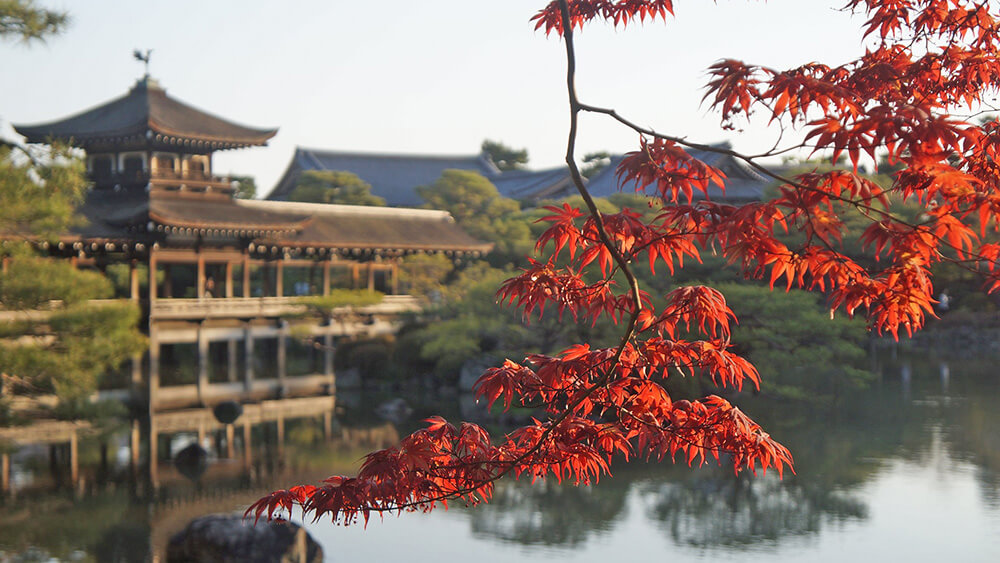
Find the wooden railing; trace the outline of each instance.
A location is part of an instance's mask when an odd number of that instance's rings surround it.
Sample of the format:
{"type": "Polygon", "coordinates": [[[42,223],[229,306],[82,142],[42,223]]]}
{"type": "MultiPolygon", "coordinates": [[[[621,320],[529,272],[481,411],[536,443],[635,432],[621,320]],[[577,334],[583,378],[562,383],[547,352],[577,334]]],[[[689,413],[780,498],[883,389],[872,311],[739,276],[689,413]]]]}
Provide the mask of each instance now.
{"type": "MultiPolygon", "coordinates": [[[[150,309],[150,315],[154,320],[185,319],[233,318],[273,317],[305,313],[309,310],[300,297],[252,297],[250,298],[218,298],[158,299],[154,301],[150,309]]],[[[407,295],[385,296],[381,303],[360,307],[341,307],[334,310],[335,314],[357,313],[364,314],[396,314],[410,312],[417,312],[421,309],[418,302],[414,297],[407,295]]]]}

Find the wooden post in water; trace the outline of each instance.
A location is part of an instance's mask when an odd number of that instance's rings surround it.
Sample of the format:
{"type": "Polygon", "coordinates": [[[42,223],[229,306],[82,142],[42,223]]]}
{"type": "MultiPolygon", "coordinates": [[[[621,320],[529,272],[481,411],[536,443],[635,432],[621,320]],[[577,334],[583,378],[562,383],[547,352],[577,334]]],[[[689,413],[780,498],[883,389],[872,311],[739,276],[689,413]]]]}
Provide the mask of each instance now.
{"type": "Polygon", "coordinates": [[[0,455],[0,492],[7,494],[11,489],[11,468],[10,457],[8,453],[5,452],[0,455]]]}
{"type": "Polygon", "coordinates": [[[227,381],[234,384],[238,378],[238,358],[237,360],[238,349],[237,340],[233,339],[227,340],[227,381]]]}
{"type": "Polygon", "coordinates": [[[209,343],[203,322],[198,326],[197,333],[197,347],[198,361],[197,390],[198,400],[202,407],[206,405],[207,394],[209,381],[209,371],[210,367],[209,358],[209,343]]]}
{"type": "Polygon", "coordinates": [[[252,465],[252,430],[249,418],[246,418],[243,423],[243,457],[244,467],[248,472],[252,465]]]}
{"type": "Polygon", "coordinates": [[[254,339],[252,329],[251,321],[246,321],[244,325],[244,346],[245,352],[244,375],[244,391],[249,393],[252,389],[254,376],[254,339]]]}
{"type": "Polygon", "coordinates": [[[231,459],[235,456],[234,439],[234,426],[230,423],[225,426],[226,454],[226,459],[231,459]]]}
{"type": "Polygon", "coordinates": [[[276,419],[277,435],[277,447],[279,455],[283,452],[284,448],[285,427],[283,414],[279,414],[276,419]]]}
{"type": "Polygon", "coordinates": [[[149,455],[148,466],[150,486],[155,490],[159,488],[158,471],[158,434],[154,418],[150,415],[149,450],[149,455]]]}
{"type": "Polygon", "coordinates": [[[129,446],[130,460],[130,468],[134,476],[137,475],[140,462],[141,446],[140,424],[137,419],[133,419],[130,424],[129,446]]]}
{"type": "Polygon", "coordinates": [[[74,430],[70,437],[69,450],[70,448],[70,477],[71,483],[74,487],[77,485],[79,477],[78,438],[76,431],[74,430]]]}
{"type": "Polygon", "coordinates": [[[288,323],[282,319],[278,321],[280,323],[278,336],[277,361],[278,380],[281,391],[283,395],[287,390],[287,351],[288,329],[288,323]]]}

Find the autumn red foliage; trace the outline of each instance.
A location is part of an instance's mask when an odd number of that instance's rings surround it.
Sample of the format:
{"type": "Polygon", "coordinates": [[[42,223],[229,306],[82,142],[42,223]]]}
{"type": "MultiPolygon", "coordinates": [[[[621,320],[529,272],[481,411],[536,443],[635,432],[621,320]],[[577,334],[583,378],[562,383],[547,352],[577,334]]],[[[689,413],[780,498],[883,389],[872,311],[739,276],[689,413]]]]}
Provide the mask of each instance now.
{"type": "Polygon", "coordinates": [[[864,34],[876,42],[857,60],[833,67],[815,62],[785,71],[728,59],[711,66],[705,99],[728,127],[761,114],[799,137],[754,156],[647,130],[610,109],[583,104],[575,93],[573,31],[596,19],[622,27],[673,15],[671,0],[560,0],[549,3],[533,19],[537,29],[560,36],[567,49],[570,116],[567,163],[590,213],[567,206],[549,208],[548,227],[537,243],[539,259],[500,288],[497,298],[532,315],[570,315],[581,322],[608,315],[623,327],[619,346],[605,350],[578,344],[555,356],[534,355],[488,370],[477,383],[477,394],[489,403],[542,405],[547,417],[499,438],[472,424],[451,425],[438,417],[394,447],[369,454],[358,474],[274,493],[252,505],[246,514],[261,518],[299,505],[306,513],[347,523],[388,511],[427,510],[452,500],[473,504],[489,500],[496,480],[504,476],[565,479],[586,484],[608,473],[612,458],[680,459],[688,464],[714,460],[739,470],[785,470],[792,466],[791,453],[724,398],[712,395],[697,401],[672,400],[662,383],[677,373],[709,378],[720,386],[760,385],[756,368],[729,349],[730,324],[736,320],[721,293],[708,287],[679,287],[665,296],[666,305],[656,311],[631,270],[635,262],[671,272],[709,248],[752,277],[780,285],[822,291],[833,311],[865,315],[872,331],[897,335],[919,329],[934,306],[931,266],[944,260],[983,274],[989,290],[1000,288],[1000,246],[988,237],[1000,224],[1000,126],[974,123],[1000,85],[1000,20],[995,3],[960,0],[850,0],[844,9],[867,15],[864,34]],[[637,151],[627,154],[616,171],[623,182],[633,182],[662,205],[660,213],[650,222],[630,210],[604,216],[597,211],[574,160],[578,117],[582,113],[600,114],[634,130],[641,138],[637,151]],[[707,199],[709,185],[725,186],[725,174],[691,155],[690,148],[726,153],[781,183],[776,198],[735,207],[707,199]],[[843,153],[850,166],[789,177],[778,176],[760,164],[761,159],[798,148],[836,163],[843,153]],[[878,259],[875,267],[860,264],[843,252],[844,212],[859,213],[868,224],[859,239],[878,259]],[[882,188],[858,173],[858,161],[883,159],[895,168],[892,185],[882,188]],[[890,197],[920,204],[922,211],[915,223],[892,213],[890,197]],[[793,248],[781,232],[801,232],[793,248]]]}

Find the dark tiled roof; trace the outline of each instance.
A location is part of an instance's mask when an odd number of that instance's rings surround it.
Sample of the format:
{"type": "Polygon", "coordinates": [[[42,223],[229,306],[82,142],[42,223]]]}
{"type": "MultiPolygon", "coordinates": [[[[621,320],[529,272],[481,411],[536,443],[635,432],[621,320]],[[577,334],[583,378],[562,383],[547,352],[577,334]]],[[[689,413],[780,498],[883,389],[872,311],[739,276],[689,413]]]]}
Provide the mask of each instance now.
{"type": "MultiPolygon", "coordinates": [[[[714,184],[710,184],[708,195],[710,199],[722,201],[754,201],[763,199],[763,190],[771,181],[733,157],[715,152],[691,149],[688,153],[705,163],[721,170],[726,176],[726,187],[724,192],[714,184]]],[[[620,183],[616,175],[616,170],[623,158],[623,154],[611,157],[609,165],[588,181],[587,187],[594,197],[606,197],[618,192],[635,193],[637,187],[634,182],[620,183]]],[[[696,200],[704,196],[699,192],[695,192],[696,200]]]]}
{"type": "Polygon", "coordinates": [[[204,236],[209,246],[214,237],[238,237],[271,245],[356,250],[488,252],[493,245],[472,238],[461,229],[447,211],[232,199],[223,194],[148,194],[142,190],[95,190],[90,192],[80,211],[87,223],[74,229],[72,235],[63,238],[70,241],[152,241],[173,233],[204,236]]]}
{"type": "Polygon", "coordinates": [[[149,206],[149,218],[157,223],[174,227],[205,229],[232,230],[249,229],[259,231],[271,231],[300,232],[311,219],[307,213],[287,213],[254,206],[240,205],[244,202],[226,197],[206,197],[200,194],[192,197],[169,196],[165,197],[152,197],[149,206]]]}
{"type": "Polygon", "coordinates": [[[318,150],[297,148],[290,164],[280,181],[268,196],[269,200],[286,200],[302,172],[314,170],[344,171],[353,173],[372,186],[372,194],[384,198],[390,206],[416,206],[423,203],[415,191],[416,186],[429,185],[439,178],[444,170],[455,169],[476,171],[490,179],[500,173],[486,155],[447,156],[380,154],[318,150]]]}
{"type": "Polygon", "coordinates": [[[571,191],[575,192],[567,167],[562,166],[555,168],[537,171],[526,171],[520,170],[504,172],[498,176],[490,179],[504,197],[521,200],[534,201],[559,197],[553,195],[571,191]]]}
{"type": "Polygon", "coordinates": [[[276,129],[256,129],[236,124],[188,105],[171,97],[152,79],[146,78],[139,81],[126,95],[64,119],[36,125],[15,125],[15,130],[26,137],[28,142],[46,142],[53,138],[64,140],[73,139],[76,144],[85,145],[90,142],[124,138],[145,138],[149,141],[176,144],[180,141],[199,141],[200,147],[211,150],[264,144],[276,133],[276,129]]]}

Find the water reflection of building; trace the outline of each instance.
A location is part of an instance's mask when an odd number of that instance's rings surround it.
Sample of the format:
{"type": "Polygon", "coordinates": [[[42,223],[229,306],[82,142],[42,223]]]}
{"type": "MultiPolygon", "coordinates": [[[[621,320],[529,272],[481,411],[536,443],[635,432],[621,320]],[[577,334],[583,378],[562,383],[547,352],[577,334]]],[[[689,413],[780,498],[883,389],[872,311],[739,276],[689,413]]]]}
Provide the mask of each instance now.
{"type": "MultiPolygon", "coordinates": [[[[141,305],[150,341],[149,351],[103,389],[155,414],[168,410],[210,406],[222,400],[258,401],[299,395],[332,394],[334,387],[333,356],[337,338],[383,334],[396,329],[400,315],[417,309],[415,299],[399,293],[399,259],[411,253],[439,253],[458,258],[486,253],[490,246],[467,236],[444,211],[346,206],[237,199],[234,181],[213,174],[213,155],[217,151],[265,145],[277,130],[245,127],[199,110],[170,96],[162,86],[147,75],[123,96],[67,118],[43,124],[14,126],[31,143],[66,142],[85,150],[87,170],[93,184],[80,211],[88,222],[54,241],[38,243],[50,255],[68,260],[80,268],[126,272],[127,286],[120,295],[141,305]],[[364,306],[321,309],[301,302],[304,296],[328,296],[338,287],[385,293],[381,302],[364,306]]],[[[65,440],[75,448],[77,431],[62,425],[39,437],[44,441],[65,440]]],[[[3,454],[4,484],[8,485],[9,457],[3,454]]]]}

